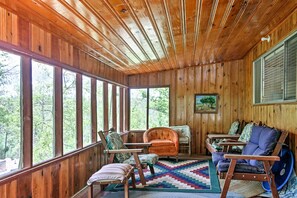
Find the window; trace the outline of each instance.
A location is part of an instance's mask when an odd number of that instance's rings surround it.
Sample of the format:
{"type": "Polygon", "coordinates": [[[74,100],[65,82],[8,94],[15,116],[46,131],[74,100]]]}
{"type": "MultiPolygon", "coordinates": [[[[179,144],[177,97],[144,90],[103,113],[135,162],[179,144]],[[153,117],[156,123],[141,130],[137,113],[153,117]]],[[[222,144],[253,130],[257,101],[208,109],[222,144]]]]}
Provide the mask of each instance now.
{"type": "Polygon", "coordinates": [[[21,144],[22,139],[21,134],[21,104],[20,63],[20,57],[0,50],[0,116],[0,176],[1,176],[15,170],[22,168],[22,163],[20,160],[22,151],[21,144]]]}
{"type": "Polygon", "coordinates": [[[49,65],[32,60],[32,89],[33,111],[33,164],[39,163],[54,157],[54,99],[53,95],[54,91],[54,67],[49,65]]]}
{"type": "Polygon", "coordinates": [[[147,89],[130,89],[130,130],[134,130],[145,129],[147,128],[146,123],[147,125],[147,89]]]}
{"type": "MultiPolygon", "coordinates": [[[[103,100],[103,82],[98,80],[97,81],[97,131],[105,129],[104,128],[104,117],[103,100]]],[[[97,139],[100,140],[100,138],[98,134],[97,135],[97,139]]]]}
{"type": "Polygon", "coordinates": [[[150,88],[149,91],[149,128],[161,126],[169,126],[169,89],[167,88],[150,88]]]}
{"type": "Polygon", "coordinates": [[[169,126],[169,87],[163,87],[159,88],[150,88],[134,89],[130,89],[130,130],[144,130],[148,128],[160,126],[169,126]]]}
{"type": "Polygon", "coordinates": [[[64,154],[72,151],[76,149],[76,73],[69,71],[63,69],[63,78],[62,76],[63,82],[63,152],[64,154]]]}
{"type": "Polygon", "coordinates": [[[87,146],[87,145],[91,144],[92,140],[91,131],[92,133],[91,120],[91,79],[90,77],[82,76],[82,101],[83,105],[82,109],[83,113],[83,146],[87,146]]]}
{"type": "Polygon", "coordinates": [[[268,103],[272,103],[288,101],[296,101],[296,63],[297,53],[297,35],[285,40],[274,49],[264,55],[254,62],[254,104],[268,103]]]}

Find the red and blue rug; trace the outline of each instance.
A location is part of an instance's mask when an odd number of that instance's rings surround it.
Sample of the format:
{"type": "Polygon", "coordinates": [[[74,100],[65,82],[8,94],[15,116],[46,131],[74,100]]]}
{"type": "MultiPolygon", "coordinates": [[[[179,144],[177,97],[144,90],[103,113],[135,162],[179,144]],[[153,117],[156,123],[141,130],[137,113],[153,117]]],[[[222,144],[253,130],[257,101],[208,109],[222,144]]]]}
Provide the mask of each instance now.
{"type": "MultiPolygon", "coordinates": [[[[174,160],[167,159],[169,160],[159,160],[157,164],[154,166],[155,172],[153,176],[149,170],[144,170],[144,174],[147,182],[147,186],[143,187],[140,182],[139,175],[135,173],[137,189],[130,188],[130,190],[162,191],[173,192],[199,192],[203,193],[207,192],[212,193],[220,193],[220,186],[219,182],[214,165],[210,160],[180,160],[177,162],[174,160]]],[[[108,186],[106,190],[113,191],[123,190],[123,186],[114,184],[108,186]]]]}

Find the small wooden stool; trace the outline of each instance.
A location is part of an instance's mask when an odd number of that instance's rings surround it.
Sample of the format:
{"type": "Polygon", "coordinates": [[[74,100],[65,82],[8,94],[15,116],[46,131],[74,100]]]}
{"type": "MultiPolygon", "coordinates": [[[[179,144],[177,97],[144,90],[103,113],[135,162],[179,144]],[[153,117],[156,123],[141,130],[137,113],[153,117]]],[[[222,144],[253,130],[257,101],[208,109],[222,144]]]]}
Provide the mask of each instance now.
{"type": "Polygon", "coordinates": [[[113,164],[109,164],[104,166],[98,171],[91,176],[87,182],[88,186],[89,184],[88,191],[88,198],[92,198],[93,196],[93,184],[97,184],[101,185],[108,184],[120,184],[118,183],[124,184],[124,188],[125,198],[129,198],[129,185],[128,181],[130,177],[132,178],[132,182],[133,188],[136,188],[135,184],[134,167],[128,164],[114,163],[113,164]]]}

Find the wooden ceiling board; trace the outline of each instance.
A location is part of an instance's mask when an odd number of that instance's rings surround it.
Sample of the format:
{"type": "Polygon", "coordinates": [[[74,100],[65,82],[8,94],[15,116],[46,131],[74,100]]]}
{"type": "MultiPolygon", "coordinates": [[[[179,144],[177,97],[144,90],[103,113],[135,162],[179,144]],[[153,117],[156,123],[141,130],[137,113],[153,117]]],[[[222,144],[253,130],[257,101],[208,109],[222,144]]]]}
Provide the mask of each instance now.
{"type": "Polygon", "coordinates": [[[229,59],[232,59],[231,54],[236,52],[237,56],[243,56],[247,53],[241,48],[241,46],[245,46],[245,47],[250,49],[254,46],[253,43],[258,41],[255,39],[259,33],[260,31],[261,36],[266,36],[266,35],[270,30],[264,26],[259,26],[259,24],[269,24],[275,16],[270,14],[273,13],[277,13],[281,10],[288,6],[287,2],[292,2],[289,0],[284,0],[283,2],[271,1],[272,2],[264,7],[259,6],[255,11],[254,9],[254,14],[249,21],[249,23],[245,23],[243,29],[242,27],[242,31],[238,32],[238,35],[228,44],[230,44],[230,48],[228,48],[223,54],[222,52],[222,56],[229,57],[229,59]],[[266,31],[263,31],[264,28],[266,28],[266,31]],[[237,43],[234,42],[236,39],[237,43]],[[246,38],[250,37],[250,39],[246,38]]]}
{"type": "Polygon", "coordinates": [[[204,45],[205,43],[210,30],[208,30],[209,24],[210,16],[212,12],[213,2],[211,1],[203,1],[202,3],[200,19],[199,35],[197,43],[196,51],[193,53],[195,53],[194,58],[195,65],[204,64],[205,64],[202,59],[202,54],[204,49],[204,45]]]}
{"type": "Polygon", "coordinates": [[[255,45],[260,41],[261,37],[266,35],[271,31],[297,8],[297,0],[28,0],[24,1],[18,0],[0,0],[1,5],[18,15],[27,19],[58,37],[81,49],[106,64],[128,75],[160,71],[232,60],[240,59],[255,45]]]}

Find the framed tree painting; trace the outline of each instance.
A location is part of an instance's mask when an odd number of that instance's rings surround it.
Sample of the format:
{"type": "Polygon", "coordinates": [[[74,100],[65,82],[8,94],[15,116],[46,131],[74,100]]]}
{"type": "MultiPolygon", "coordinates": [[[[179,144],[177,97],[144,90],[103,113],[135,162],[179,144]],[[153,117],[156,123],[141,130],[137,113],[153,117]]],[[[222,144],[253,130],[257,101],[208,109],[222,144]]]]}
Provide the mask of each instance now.
{"type": "Polygon", "coordinates": [[[197,113],[217,113],[218,109],[218,94],[195,94],[194,103],[194,112],[197,113]]]}

